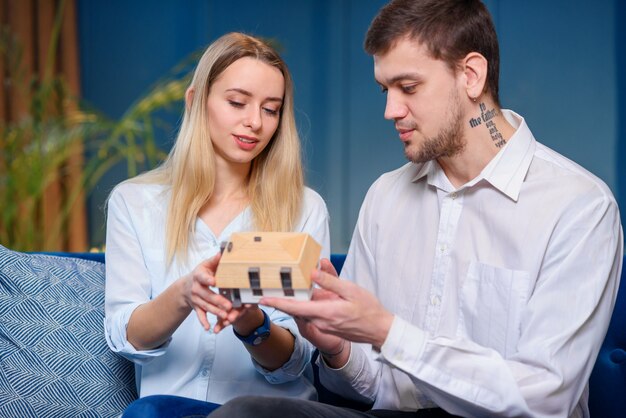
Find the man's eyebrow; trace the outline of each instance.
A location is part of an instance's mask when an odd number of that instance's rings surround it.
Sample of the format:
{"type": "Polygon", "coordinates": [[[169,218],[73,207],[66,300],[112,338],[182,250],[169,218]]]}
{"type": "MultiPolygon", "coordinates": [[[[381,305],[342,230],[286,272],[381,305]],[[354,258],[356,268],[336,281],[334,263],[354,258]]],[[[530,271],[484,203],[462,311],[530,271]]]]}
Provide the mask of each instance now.
{"type": "Polygon", "coordinates": [[[392,85],[400,81],[407,80],[418,81],[422,79],[421,75],[417,73],[404,73],[393,76],[389,79],[385,80],[385,84],[377,79],[376,81],[381,87],[385,85],[392,85]]]}
{"type": "MultiPolygon", "coordinates": [[[[228,92],[236,92],[244,95],[250,97],[254,96],[253,95],[252,93],[244,89],[240,88],[232,88],[225,90],[228,92]]],[[[279,97],[269,97],[264,100],[265,101],[278,102],[282,103],[283,102],[283,98],[279,97]]]]}

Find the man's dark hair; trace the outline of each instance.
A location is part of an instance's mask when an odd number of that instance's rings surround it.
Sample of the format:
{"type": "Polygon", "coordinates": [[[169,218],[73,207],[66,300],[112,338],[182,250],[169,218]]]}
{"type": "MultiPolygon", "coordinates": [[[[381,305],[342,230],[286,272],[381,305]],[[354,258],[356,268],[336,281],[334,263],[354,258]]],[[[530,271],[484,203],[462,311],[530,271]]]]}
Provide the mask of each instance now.
{"type": "Polygon", "coordinates": [[[459,60],[471,52],[477,52],[484,56],[489,64],[485,90],[491,94],[499,106],[498,88],[499,78],[499,47],[494,25],[489,12],[480,0],[393,0],[381,9],[370,25],[366,35],[364,46],[366,52],[371,55],[381,55],[389,51],[397,41],[406,36],[425,45],[433,58],[443,60],[454,71],[459,60]]]}

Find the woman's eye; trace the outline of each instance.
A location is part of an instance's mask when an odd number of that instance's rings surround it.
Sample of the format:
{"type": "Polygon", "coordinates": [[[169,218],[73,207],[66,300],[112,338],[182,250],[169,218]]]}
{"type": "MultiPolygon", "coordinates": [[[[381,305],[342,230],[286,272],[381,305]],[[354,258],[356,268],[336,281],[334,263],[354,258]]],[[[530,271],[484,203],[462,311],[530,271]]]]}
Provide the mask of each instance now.
{"type": "Polygon", "coordinates": [[[230,100],[228,101],[231,106],[238,108],[242,108],[244,105],[245,104],[236,101],[230,100]]]}
{"type": "Polygon", "coordinates": [[[280,110],[277,110],[269,108],[263,108],[263,109],[267,114],[271,116],[275,116],[278,115],[279,111],[280,110]]]}

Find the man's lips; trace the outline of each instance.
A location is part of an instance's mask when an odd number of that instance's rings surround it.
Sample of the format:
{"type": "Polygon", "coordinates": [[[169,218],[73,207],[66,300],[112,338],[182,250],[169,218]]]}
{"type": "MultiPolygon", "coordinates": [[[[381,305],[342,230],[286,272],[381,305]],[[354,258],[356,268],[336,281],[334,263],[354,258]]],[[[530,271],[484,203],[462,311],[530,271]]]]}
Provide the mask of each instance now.
{"type": "Polygon", "coordinates": [[[412,135],[414,131],[414,129],[398,129],[399,137],[403,142],[409,140],[412,135]]]}

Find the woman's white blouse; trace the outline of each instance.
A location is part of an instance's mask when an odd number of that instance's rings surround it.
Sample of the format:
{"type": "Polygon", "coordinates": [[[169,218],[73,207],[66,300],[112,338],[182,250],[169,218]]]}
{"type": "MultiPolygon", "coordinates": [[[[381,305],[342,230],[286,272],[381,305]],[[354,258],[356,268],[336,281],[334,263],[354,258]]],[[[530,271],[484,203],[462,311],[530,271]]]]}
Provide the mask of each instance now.
{"type": "MultiPolygon", "coordinates": [[[[165,217],[169,195],[165,186],[126,182],[116,187],[108,202],[106,249],[105,335],[110,348],[135,363],[138,392],[141,397],[156,394],[169,394],[204,400],[221,404],[234,397],[247,394],[288,396],[307,399],[316,399],[316,393],[312,383],[310,360],[312,346],[300,335],[293,319],[283,312],[263,306],[273,322],[289,330],[296,337],[294,352],[282,368],[269,372],[253,360],[241,342],[234,335],[230,328],[217,334],[204,330],[193,311],[164,345],[154,350],[136,350],[126,339],[126,328],[133,309],[154,298],[180,277],[188,273],[203,260],[210,258],[219,251],[221,242],[226,241],[233,232],[252,230],[251,212],[248,207],[226,227],[218,238],[204,222],[197,219],[186,266],[176,261],[167,269],[165,262],[165,217]]],[[[328,212],[323,199],[311,189],[305,187],[302,214],[294,230],[311,234],[322,246],[322,257],[328,258],[330,254],[329,243],[328,212]]],[[[216,318],[209,313],[208,319],[215,325],[216,318]]]]}

